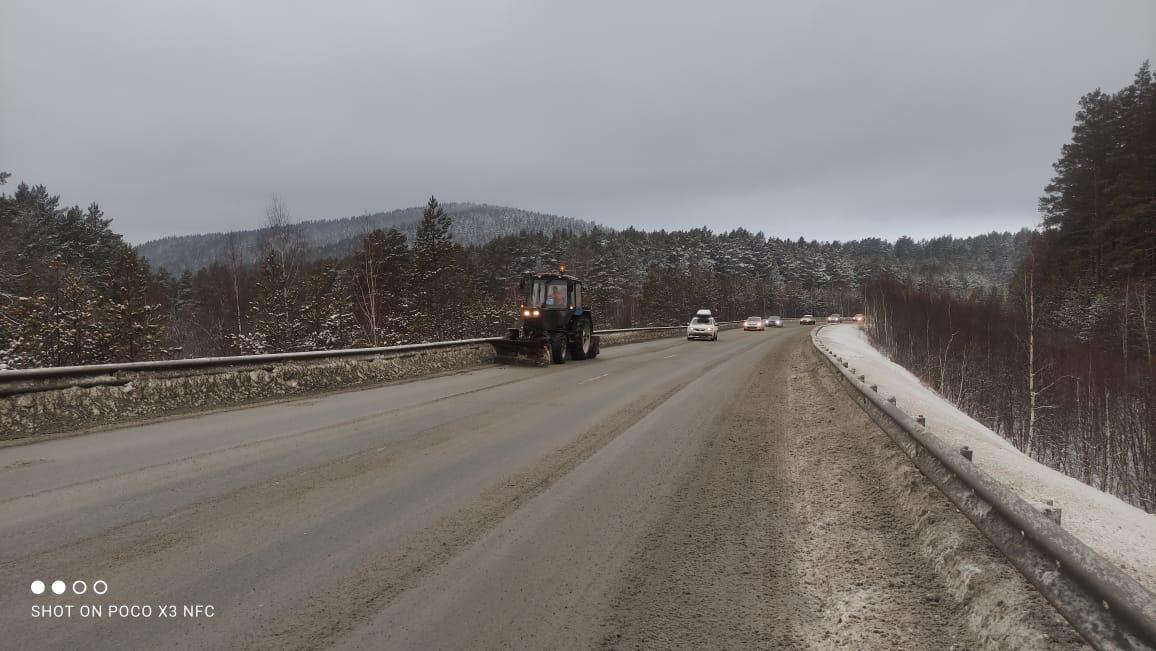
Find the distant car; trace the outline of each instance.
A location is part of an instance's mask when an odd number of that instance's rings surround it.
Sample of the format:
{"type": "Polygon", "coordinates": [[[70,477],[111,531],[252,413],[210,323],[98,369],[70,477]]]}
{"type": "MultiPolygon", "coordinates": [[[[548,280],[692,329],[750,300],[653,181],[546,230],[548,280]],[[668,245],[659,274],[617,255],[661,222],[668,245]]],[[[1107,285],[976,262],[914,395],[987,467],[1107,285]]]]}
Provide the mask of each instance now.
{"type": "Polygon", "coordinates": [[[752,316],[744,321],[743,327],[744,331],[764,331],[766,327],[763,317],[752,316]]]}
{"type": "Polygon", "coordinates": [[[842,317],[838,314],[832,314],[827,317],[827,324],[838,324],[842,322],[842,317]]]}
{"type": "Polygon", "coordinates": [[[799,320],[800,325],[815,325],[816,321],[814,316],[810,314],[804,314],[799,320]]]}
{"type": "Polygon", "coordinates": [[[784,327],[784,321],[782,317],[778,316],[771,316],[766,319],[767,325],[780,328],[784,327]]]}
{"type": "Polygon", "coordinates": [[[700,310],[690,322],[687,328],[687,340],[703,339],[711,341],[717,341],[718,325],[709,310],[700,310]]]}
{"type": "Polygon", "coordinates": [[[861,313],[853,315],[853,322],[861,324],[865,322],[865,315],[861,313]]]}

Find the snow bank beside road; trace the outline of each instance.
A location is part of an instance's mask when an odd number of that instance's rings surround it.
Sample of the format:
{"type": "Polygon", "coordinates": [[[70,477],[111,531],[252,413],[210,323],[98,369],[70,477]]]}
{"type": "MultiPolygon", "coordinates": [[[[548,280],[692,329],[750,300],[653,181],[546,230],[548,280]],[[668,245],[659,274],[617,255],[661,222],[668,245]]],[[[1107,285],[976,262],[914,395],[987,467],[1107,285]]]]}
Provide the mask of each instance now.
{"type": "Polygon", "coordinates": [[[1156,592],[1156,515],[1147,513],[1116,498],[1030,459],[1005,440],[954,406],[900,365],[893,363],[871,345],[860,328],[851,324],[822,328],[818,337],[867,379],[867,384],[878,384],[880,395],[895,396],[899,407],[912,416],[926,415],[928,429],[953,447],[968,446],[974,450],[974,464],[1030,501],[1054,500],[1056,506],[1062,509],[1062,526],[1105,557],[1118,565],[1148,588],[1156,592]]]}

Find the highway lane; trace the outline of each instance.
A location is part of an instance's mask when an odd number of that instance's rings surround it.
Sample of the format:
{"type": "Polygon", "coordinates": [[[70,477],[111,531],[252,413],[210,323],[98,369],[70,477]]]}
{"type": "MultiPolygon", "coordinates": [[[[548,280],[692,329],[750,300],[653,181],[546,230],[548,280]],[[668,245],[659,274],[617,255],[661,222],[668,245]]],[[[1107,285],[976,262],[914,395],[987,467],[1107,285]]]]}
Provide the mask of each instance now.
{"type": "MultiPolygon", "coordinates": [[[[626,403],[639,377],[639,389],[654,385],[689,366],[713,359],[712,355],[689,342],[673,339],[608,349],[598,360],[543,369],[505,366],[370,389],[274,403],[21,446],[0,448],[0,504],[4,509],[7,545],[0,552],[0,563],[35,551],[45,538],[64,543],[116,524],[156,515],[298,469],[340,459],[383,443],[396,443],[461,421],[508,414],[511,407],[522,412],[519,428],[525,433],[548,405],[567,410],[568,419],[545,432],[553,443],[587,425],[588,400],[595,401],[595,416],[626,403]],[[557,382],[557,390],[578,391],[563,401],[560,396],[530,394],[557,382]]],[[[738,341],[716,342],[726,350],[738,341]]]]}
{"type": "Polygon", "coordinates": [[[486,497],[504,502],[524,492],[521,488],[490,494],[521,473],[529,473],[527,490],[551,478],[532,476],[549,454],[565,465],[585,457],[646,413],[690,385],[717,401],[735,381],[717,387],[701,379],[712,368],[747,365],[778,338],[728,332],[714,344],[673,339],[607,349],[597,360],[548,368],[501,367],[366,390],[323,396],[0,449],[0,555],[6,583],[0,606],[7,631],[41,632],[27,641],[68,643],[94,639],[106,645],[166,640],[177,634],[223,644],[267,621],[308,603],[307,588],[353,572],[391,547],[486,497]],[[29,622],[30,595],[25,585],[36,578],[105,578],[113,598],[133,602],[214,603],[218,615],[211,621],[142,623],[78,622],[46,628],[43,622],[29,622]]]}
{"type": "Polygon", "coordinates": [[[606,349],[599,359],[544,368],[496,367],[382,387],[239,409],[0,449],[0,626],[11,648],[437,648],[744,647],[858,645],[971,646],[963,616],[893,513],[866,447],[864,416],[830,384],[817,381],[804,327],[762,332],[725,331],[718,342],[663,340],[606,349]],[[214,617],[33,619],[33,604],[212,604],[214,617]],[[110,588],[103,596],[31,595],[28,586],[34,580],[103,579],[110,588]]]}

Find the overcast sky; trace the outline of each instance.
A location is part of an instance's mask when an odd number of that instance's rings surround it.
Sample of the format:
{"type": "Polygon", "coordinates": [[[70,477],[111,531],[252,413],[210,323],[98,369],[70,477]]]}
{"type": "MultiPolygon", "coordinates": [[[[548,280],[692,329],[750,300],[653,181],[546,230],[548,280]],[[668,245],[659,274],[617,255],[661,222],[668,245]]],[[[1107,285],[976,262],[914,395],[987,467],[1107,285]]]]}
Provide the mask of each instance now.
{"type": "Polygon", "coordinates": [[[269,193],[281,195],[298,219],[327,218],[419,205],[431,192],[443,200],[500,204],[593,220],[613,226],[747,228],[781,236],[826,239],[966,234],[1036,225],[1036,202],[1070,130],[1078,96],[1097,87],[1114,91],[1127,84],[1145,58],[1156,58],[1156,1],[1130,1],[686,2],[429,1],[387,2],[0,0],[0,168],[27,182],[45,184],[69,203],[98,202],[129,240],[261,225],[269,193]]]}

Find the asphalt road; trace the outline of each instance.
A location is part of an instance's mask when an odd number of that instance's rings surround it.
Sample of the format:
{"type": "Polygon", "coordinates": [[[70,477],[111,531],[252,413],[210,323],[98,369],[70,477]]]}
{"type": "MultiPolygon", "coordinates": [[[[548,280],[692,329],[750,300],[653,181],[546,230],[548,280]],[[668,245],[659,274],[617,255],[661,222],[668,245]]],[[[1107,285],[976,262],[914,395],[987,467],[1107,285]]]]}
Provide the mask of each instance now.
{"type": "Polygon", "coordinates": [[[0,449],[0,648],[397,648],[786,647],[871,646],[941,648],[972,646],[961,611],[915,548],[863,452],[848,442],[848,431],[866,429],[863,418],[809,355],[805,327],[763,332],[724,331],[718,342],[657,341],[606,349],[597,360],[544,368],[497,367],[383,387],[258,406],[0,449]],[[28,586],[35,580],[66,580],[66,595],[33,595],[28,586]],[[106,595],[71,595],[72,581],[107,582],[106,595]],[[151,605],[151,617],[109,614],[108,605],[151,605]],[[33,617],[34,606],[74,605],[70,617],[33,617]],[[103,606],[102,617],[80,615],[80,604],[103,606]]]}

